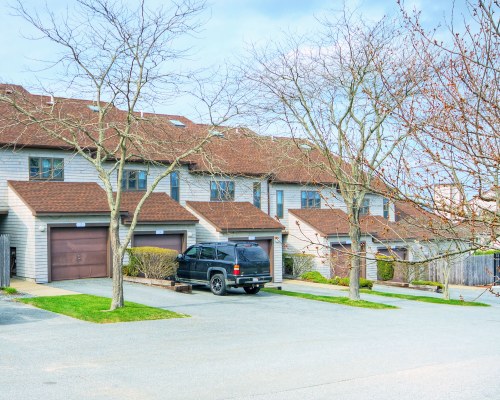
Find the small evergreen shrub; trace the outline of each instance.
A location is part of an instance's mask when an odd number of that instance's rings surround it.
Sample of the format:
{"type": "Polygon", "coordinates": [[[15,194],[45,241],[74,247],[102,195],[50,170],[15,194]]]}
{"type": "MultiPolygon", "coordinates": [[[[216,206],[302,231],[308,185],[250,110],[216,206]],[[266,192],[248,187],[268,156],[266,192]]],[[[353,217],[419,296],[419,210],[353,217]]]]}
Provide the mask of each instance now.
{"type": "Polygon", "coordinates": [[[178,252],[174,250],[154,247],[136,247],[127,249],[130,259],[128,267],[132,269],[133,273],[136,271],[143,274],[146,278],[157,279],[163,279],[169,276],[175,275],[178,265],[177,258],[178,252]]]}
{"type": "MultiPolygon", "coordinates": [[[[302,274],[301,279],[317,283],[329,284],[343,286],[349,286],[349,278],[347,277],[342,278],[338,276],[330,279],[326,278],[317,271],[310,271],[302,274]]],[[[360,278],[360,288],[365,288],[372,289],[373,285],[373,281],[362,278],[360,278]]]]}
{"type": "Polygon", "coordinates": [[[394,257],[387,256],[380,254],[376,254],[377,270],[377,278],[382,281],[388,281],[394,278],[394,257]]]}
{"type": "Polygon", "coordinates": [[[326,284],[330,281],[322,275],[317,271],[308,271],[310,272],[303,273],[300,277],[304,280],[309,281],[317,283],[322,283],[326,284]]]}
{"type": "Polygon", "coordinates": [[[410,283],[413,285],[420,285],[435,286],[441,289],[445,288],[443,287],[445,286],[441,283],[433,281],[415,280],[410,283]]]}

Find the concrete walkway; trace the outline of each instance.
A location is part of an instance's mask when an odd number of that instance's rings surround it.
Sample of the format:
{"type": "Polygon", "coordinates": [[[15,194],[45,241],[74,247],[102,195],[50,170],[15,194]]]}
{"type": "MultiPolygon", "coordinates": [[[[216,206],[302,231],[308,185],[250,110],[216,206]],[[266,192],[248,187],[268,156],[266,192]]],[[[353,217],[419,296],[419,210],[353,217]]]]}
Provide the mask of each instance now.
{"type": "Polygon", "coordinates": [[[60,288],[53,287],[45,284],[38,284],[34,282],[20,279],[12,278],[11,281],[10,286],[18,290],[19,292],[27,294],[38,297],[43,296],[58,296],[65,295],[80,294],[77,292],[68,290],[60,288]]]}

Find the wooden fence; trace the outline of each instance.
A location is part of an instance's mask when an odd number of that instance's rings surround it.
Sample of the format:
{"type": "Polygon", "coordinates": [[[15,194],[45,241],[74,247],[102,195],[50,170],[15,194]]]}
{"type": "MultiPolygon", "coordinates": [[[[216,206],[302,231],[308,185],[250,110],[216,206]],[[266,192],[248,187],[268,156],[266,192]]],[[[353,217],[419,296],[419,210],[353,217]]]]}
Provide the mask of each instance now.
{"type": "MultiPolygon", "coordinates": [[[[458,260],[454,260],[450,271],[449,282],[451,284],[469,285],[469,286],[490,284],[494,282],[494,255],[471,255],[458,260]]],[[[446,260],[442,259],[440,260],[436,260],[429,263],[429,280],[443,282],[443,271],[445,267],[446,260]]]]}
{"type": "Polygon", "coordinates": [[[0,287],[8,287],[10,284],[10,241],[8,235],[0,235],[0,287]]]}

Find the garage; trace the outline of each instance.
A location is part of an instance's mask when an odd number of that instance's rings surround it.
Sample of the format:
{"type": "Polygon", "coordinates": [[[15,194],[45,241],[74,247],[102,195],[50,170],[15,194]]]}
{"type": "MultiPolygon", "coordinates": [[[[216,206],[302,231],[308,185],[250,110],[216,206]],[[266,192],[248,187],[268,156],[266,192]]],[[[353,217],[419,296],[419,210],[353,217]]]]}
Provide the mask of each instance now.
{"type": "MultiPolygon", "coordinates": [[[[332,277],[336,276],[343,277],[349,277],[351,268],[351,262],[350,245],[337,243],[331,243],[330,246],[331,251],[330,254],[330,268],[332,277]]],[[[360,278],[366,278],[366,244],[361,242],[361,260],[360,278]]]]}
{"type": "Polygon", "coordinates": [[[108,277],[108,227],[102,227],[70,228],[54,227],[50,229],[50,262],[51,280],[54,281],[87,278],[108,277]]]}
{"type": "Polygon", "coordinates": [[[142,247],[146,246],[163,248],[176,250],[177,252],[181,253],[183,249],[184,235],[182,234],[135,234],[133,241],[133,247],[142,247]]]}

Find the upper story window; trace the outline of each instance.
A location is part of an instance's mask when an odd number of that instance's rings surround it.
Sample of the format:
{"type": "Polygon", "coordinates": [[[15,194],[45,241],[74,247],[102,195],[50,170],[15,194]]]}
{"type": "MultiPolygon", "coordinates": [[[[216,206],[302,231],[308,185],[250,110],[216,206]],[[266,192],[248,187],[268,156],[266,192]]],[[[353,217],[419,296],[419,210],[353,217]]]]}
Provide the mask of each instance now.
{"type": "Polygon", "coordinates": [[[283,190],[277,190],[276,193],[276,216],[279,218],[283,218],[284,214],[284,194],[283,190]]]}
{"type": "Polygon", "coordinates": [[[64,181],[64,160],[61,158],[47,158],[29,157],[29,174],[30,180],[51,180],[64,181]]]}
{"type": "Polygon", "coordinates": [[[147,188],[147,175],[146,171],[134,170],[123,170],[122,187],[123,190],[134,191],[134,190],[141,191],[145,191],[147,188]]]}
{"type": "Polygon", "coordinates": [[[321,206],[321,202],[320,193],[317,191],[301,191],[301,208],[320,208],[321,206]]]}
{"type": "Polygon", "coordinates": [[[363,216],[369,215],[370,211],[370,199],[366,198],[365,198],[359,210],[359,214],[363,216]]]}
{"type": "Polygon", "coordinates": [[[253,202],[254,206],[260,209],[261,207],[261,183],[259,182],[254,182],[253,185],[253,202]]]}
{"type": "Polygon", "coordinates": [[[390,202],[389,204],[389,199],[385,198],[383,200],[383,216],[385,219],[389,219],[389,212],[390,206],[389,208],[390,202]]]}
{"type": "Polygon", "coordinates": [[[235,197],[235,181],[210,181],[210,201],[233,201],[235,197]]]}
{"type": "Polygon", "coordinates": [[[170,197],[176,201],[179,202],[180,196],[180,185],[179,172],[177,171],[173,171],[170,175],[170,197]]]}

